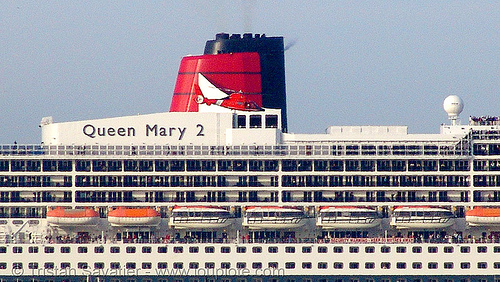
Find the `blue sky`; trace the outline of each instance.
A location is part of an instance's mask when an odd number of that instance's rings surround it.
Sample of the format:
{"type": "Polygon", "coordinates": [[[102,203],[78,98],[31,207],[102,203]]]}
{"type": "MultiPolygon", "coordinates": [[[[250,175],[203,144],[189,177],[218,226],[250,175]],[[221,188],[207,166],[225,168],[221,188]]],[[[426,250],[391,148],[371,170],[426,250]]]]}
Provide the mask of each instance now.
{"type": "Polygon", "coordinates": [[[447,95],[457,94],[466,102],[461,123],[466,123],[469,115],[500,115],[500,4],[494,1],[201,1],[1,1],[0,10],[0,143],[40,143],[39,121],[45,116],[53,116],[56,122],[151,113],[168,111],[180,60],[186,54],[201,54],[206,40],[213,39],[216,33],[264,33],[269,36],[285,36],[285,43],[296,43],[285,53],[289,131],[300,133],[322,133],[328,125],[408,125],[411,133],[437,133],[439,125],[448,121],[441,103],[447,95]]]}

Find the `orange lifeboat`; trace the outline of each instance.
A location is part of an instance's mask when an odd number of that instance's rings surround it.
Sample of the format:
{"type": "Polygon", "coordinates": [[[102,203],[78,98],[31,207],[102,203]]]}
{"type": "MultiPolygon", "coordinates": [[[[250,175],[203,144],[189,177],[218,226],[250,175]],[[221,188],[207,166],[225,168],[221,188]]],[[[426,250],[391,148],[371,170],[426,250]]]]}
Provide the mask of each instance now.
{"type": "Polygon", "coordinates": [[[466,219],[470,226],[489,226],[500,225],[500,208],[492,208],[478,207],[474,207],[472,210],[466,211],[465,215],[466,219]]]}
{"type": "Polygon", "coordinates": [[[57,208],[47,211],[47,222],[52,225],[59,226],[73,226],[96,225],[99,220],[99,216],[98,212],[88,208],[80,209],[66,209],[62,207],[57,207],[57,208]]]}
{"type": "Polygon", "coordinates": [[[108,213],[108,222],[113,226],[156,226],[160,224],[161,218],[160,214],[155,210],[151,208],[133,208],[119,207],[109,212],[108,213]]]}

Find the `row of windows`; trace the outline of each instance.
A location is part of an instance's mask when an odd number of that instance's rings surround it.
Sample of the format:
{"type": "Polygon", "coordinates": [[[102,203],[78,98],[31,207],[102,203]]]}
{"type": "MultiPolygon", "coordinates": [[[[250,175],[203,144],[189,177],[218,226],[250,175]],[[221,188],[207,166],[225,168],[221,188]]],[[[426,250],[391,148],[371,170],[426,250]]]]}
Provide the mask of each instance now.
{"type": "MultiPolygon", "coordinates": [[[[41,249],[37,246],[29,246],[28,249],[28,253],[39,253],[41,249]]],[[[44,253],[55,253],[55,247],[51,246],[46,246],[42,249],[44,253]]],[[[15,246],[11,248],[13,253],[23,253],[23,246],[15,246]]],[[[71,248],[67,246],[60,246],[60,253],[71,253],[71,248]]],[[[120,253],[121,247],[113,246],[109,248],[109,253],[120,253]]],[[[95,246],[94,249],[94,253],[104,253],[105,251],[104,246],[95,246]]],[[[88,247],[84,246],[81,246],[77,248],[77,253],[88,253],[88,247]]],[[[149,246],[142,246],[142,253],[151,253],[153,248],[149,246]]],[[[136,247],[132,246],[129,246],[125,248],[127,253],[136,253],[136,247]]],[[[167,253],[167,246],[159,246],[157,250],[159,254],[160,253],[167,253]]],[[[7,247],[3,246],[0,246],[0,253],[7,253],[7,247]]]]}
{"type": "MultiPolygon", "coordinates": [[[[410,268],[406,262],[398,262],[394,264],[396,269],[405,269],[410,268]]],[[[330,265],[334,269],[345,269],[344,262],[335,262],[330,265]]],[[[350,269],[360,269],[360,262],[349,262],[346,266],[350,269]]],[[[184,263],[182,262],[172,262],[172,269],[184,269],[184,263]]],[[[251,262],[251,269],[263,269],[263,263],[261,262],[251,262]]],[[[330,263],[326,262],[317,262],[317,269],[328,269],[330,263]]],[[[373,262],[364,262],[364,269],[375,269],[377,263],[373,262]]],[[[423,269],[423,263],[421,262],[411,262],[411,269],[423,269]]],[[[284,269],[295,269],[297,262],[285,262],[284,269]]],[[[427,269],[439,269],[438,262],[427,262],[427,269]]],[[[134,262],[128,262],[124,265],[126,269],[136,269],[138,263],[134,262]]],[[[313,269],[313,263],[311,262],[301,262],[302,269],[313,269]]],[[[380,269],[390,269],[393,265],[389,262],[380,262],[380,269]]],[[[443,262],[443,269],[453,269],[455,266],[453,262],[443,262]]],[[[187,265],[189,269],[198,269],[200,266],[199,262],[191,262],[187,265]]],[[[231,263],[229,262],[220,262],[220,269],[231,269],[231,263]]],[[[471,263],[469,262],[460,262],[460,269],[471,269],[471,263]]],[[[29,269],[39,269],[39,262],[31,262],[27,264],[29,269]]],[[[87,262],[79,262],[76,266],[80,269],[86,269],[90,267],[87,262]]],[[[94,262],[94,269],[103,269],[105,266],[105,262],[94,262]]],[[[109,267],[112,269],[119,269],[121,266],[120,262],[110,262],[109,267]]],[[[477,269],[488,269],[487,262],[477,262],[477,269]]],[[[152,263],[150,262],[142,262],[141,269],[152,269],[152,263]]],[[[11,265],[13,269],[23,269],[23,263],[19,262],[15,262],[11,265]]],[[[44,269],[53,269],[56,265],[52,262],[44,262],[44,269]]],[[[236,262],[236,268],[241,269],[247,268],[247,262],[236,262]]],[[[205,269],[215,269],[215,262],[205,262],[205,269]]],[[[279,268],[279,262],[268,262],[267,268],[279,268]]],[[[167,262],[159,262],[156,266],[160,269],[164,269],[168,268],[167,262]]],[[[60,265],[61,269],[70,268],[71,264],[68,262],[62,262],[60,265]]],[[[7,269],[7,263],[0,261],[0,269],[7,269]]],[[[500,262],[494,262],[493,269],[500,269],[500,262]]]]}
{"type": "MultiPolygon", "coordinates": [[[[279,160],[154,160],[76,160],[74,170],[88,172],[107,172],[134,171],[147,172],[158,171],[162,172],[173,171],[279,171],[279,160]]],[[[470,164],[468,160],[288,160],[281,160],[282,171],[286,172],[297,171],[380,171],[384,172],[423,171],[470,171],[470,164]]],[[[68,172],[73,170],[73,161],[69,160],[0,160],[0,171],[27,172],[50,172],[55,171],[68,172]]],[[[500,160],[476,160],[474,164],[474,170],[500,170],[500,160]]]]}
{"type": "MultiPolygon", "coordinates": [[[[344,253],[344,246],[335,246],[330,249],[334,253],[344,253]]],[[[380,246],[380,253],[391,253],[393,247],[387,246],[380,246]]],[[[316,248],[318,253],[328,253],[330,248],[326,246],[320,246],[316,248]]],[[[395,249],[396,253],[407,253],[407,246],[397,246],[395,249]]],[[[450,246],[446,246],[442,249],[444,253],[454,253],[456,247],[450,246]]],[[[201,249],[197,246],[191,246],[187,249],[189,253],[199,253],[201,249]]],[[[359,253],[361,247],[351,246],[347,248],[349,253],[359,253]]],[[[173,253],[184,253],[184,247],[182,246],[173,246],[173,253]]],[[[296,253],[296,247],[294,246],[285,246],[285,253],[296,253]]],[[[477,246],[477,253],[488,253],[488,247],[486,246],[477,246]]],[[[11,248],[13,253],[23,253],[23,246],[15,246],[11,248]]],[[[27,248],[29,253],[39,253],[39,246],[31,246],[27,248]]],[[[278,246],[270,246],[266,248],[268,253],[278,253],[278,246]]],[[[421,246],[415,246],[411,248],[411,253],[422,253],[423,249],[421,246]]],[[[472,248],[468,246],[460,246],[460,253],[470,253],[472,248]]],[[[125,248],[126,253],[136,253],[138,249],[134,246],[129,246],[125,248]]],[[[255,246],[250,250],[254,253],[263,253],[263,247],[259,246],[255,246]]],[[[426,248],[428,253],[438,253],[438,247],[434,246],[430,246],[426,248]]],[[[301,249],[302,253],[312,253],[313,248],[309,246],[303,246],[301,249]]],[[[66,246],[60,246],[60,253],[71,253],[71,248],[66,246]]],[[[215,253],[215,247],[207,245],[204,249],[205,253],[215,253]]],[[[223,245],[220,249],[220,253],[231,253],[231,248],[223,245]]],[[[371,246],[364,247],[365,253],[375,253],[376,248],[371,246]]],[[[77,248],[77,253],[88,253],[88,247],[81,246],[77,248]]],[[[241,246],[236,248],[236,253],[247,253],[247,247],[241,246]]],[[[54,253],[55,248],[51,246],[47,246],[43,248],[45,253],[54,253]]],[[[103,246],[96,246],[93,253],[104,253],[105,249],[103,246]]],[[[151,253],[153,248],[149,246],[142,246],[142,253],[151,253]]],[[[109,248],[110,253],[120,253],[120,247],[114,246],[109,248]]],[[[158,246],[158,253],[167,253],[167,246],[158,246]]],[[[7,253],[7,247],[1,245],[0,253],[7,253]]],[[[492,249],[494,253],[500,253],[500,246],[496,246],[492,249]]]]}

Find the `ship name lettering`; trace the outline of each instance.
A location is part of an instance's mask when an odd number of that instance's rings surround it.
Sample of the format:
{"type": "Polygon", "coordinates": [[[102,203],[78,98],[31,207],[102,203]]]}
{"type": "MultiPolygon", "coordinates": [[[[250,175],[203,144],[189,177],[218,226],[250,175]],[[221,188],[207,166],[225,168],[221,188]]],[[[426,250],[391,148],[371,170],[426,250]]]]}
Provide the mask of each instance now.
{"type": "Polygon", "coordinates": [[[148,124],[146,124],[146,136],[150,136],[150,134],[156,136],[172,136],[177,133],[175,132],[178,131],[179,133],[179,139],[177,140],[182,140],[187,128],[185,126],[184,128],[178,127],[162,127],[155,124],[152,126],[148,124]]]}
{"type": "Polygon", "coordinates": [[[88,124],[83,127],[83,134],[91,138],[94,138],[98,136],[134,136],[136,135],[136,131],[134,127],[120,127],[116,128],[112,127],[107,128],[105,127],[96,127],[92,124],[88,124]]]}

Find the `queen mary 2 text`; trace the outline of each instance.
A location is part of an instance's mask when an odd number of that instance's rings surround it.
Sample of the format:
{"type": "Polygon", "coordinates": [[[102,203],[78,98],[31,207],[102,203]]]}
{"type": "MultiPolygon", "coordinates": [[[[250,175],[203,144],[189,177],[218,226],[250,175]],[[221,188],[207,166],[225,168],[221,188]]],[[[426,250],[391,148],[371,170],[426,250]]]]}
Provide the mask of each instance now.
{"type": "MultiPolygon", "coordinates": [[[[138,132],[144,134],[145,137],[151,137],[149,136],[160,137],[173,137],[182,140],[185,135],[188,128],[186,127],[168,127],[160,126],[157,124],[145,124],[144,131],[136,130],[136,128],[132,126],[128,127],[115,127],[97,126],[90,124],[86,124],[82,129],[83,134],[89,138],[104,137],[134,137],[138,135],[138,132]]],[[[203,125],[197,123],[196,128],[197,136],[204,136],[203,129],[203,125]]]]}

